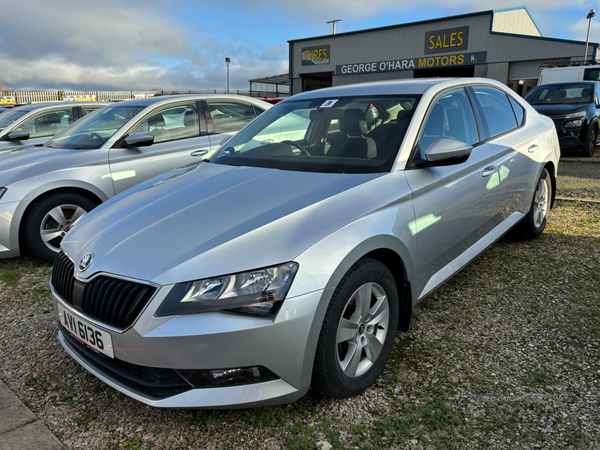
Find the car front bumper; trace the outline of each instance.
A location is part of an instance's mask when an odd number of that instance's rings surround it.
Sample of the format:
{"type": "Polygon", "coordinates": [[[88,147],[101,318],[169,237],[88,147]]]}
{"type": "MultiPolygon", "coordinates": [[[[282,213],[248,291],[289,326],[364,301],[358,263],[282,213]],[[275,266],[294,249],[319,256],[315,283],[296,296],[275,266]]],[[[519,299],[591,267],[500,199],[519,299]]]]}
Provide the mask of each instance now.
{"type": "Polygon", "coordinates": [[[320,327],[315,328],[314,319],[320,299],[325,291],[318,291],[286,299],[274,319],[262,319],[223,313],[209,313],[155,318],[154,313],[171,286],[164,286],[156,295],[132,327],[121,332],[117,332],[90,319],[67,304],[52,290],[56,310],[57,304],[111,334],[115,359],[99,354],[75,338],[59,323],[59,340],[67,352],[86,369],[112,387],[139,401],[152,406],[186,408],[252,407],[293,402],[303,396],[309,388],[315,349],[320,327]],[[123,371],[140,374],[146,379],[158,378],[157,372],[168,370],[172,372],[187,370],[223,370],[256,366],[263,367],[275,374],[277,379],[235,386],[194,388],[189,385],[185,392],[157,396],[149,393],[142,386],[132,382],[123,371]]]}
{"type": "Polygon", "coordinates": [[[18,202],[8,202],[4,203],[0,203],[0,258],[5,258],[19,256],[20,252],[18,242],[18,228],[14,223],[14,218],[20,203],[18,202]]]}

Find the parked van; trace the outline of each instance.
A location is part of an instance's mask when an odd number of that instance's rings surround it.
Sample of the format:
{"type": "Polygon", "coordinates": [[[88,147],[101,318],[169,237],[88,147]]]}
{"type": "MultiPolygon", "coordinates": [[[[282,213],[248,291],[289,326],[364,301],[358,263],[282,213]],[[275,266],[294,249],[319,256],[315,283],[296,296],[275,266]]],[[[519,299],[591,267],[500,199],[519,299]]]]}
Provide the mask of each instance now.
{"type": "Polygon", "coordinates": [[[538,85],[557,82],[580,81],[588,80],[591,81],[600,81],[600,65],[590,65],[588,66],[581,66],[559,67],[545,68],[542,70],[538,80],[538,85]]]}

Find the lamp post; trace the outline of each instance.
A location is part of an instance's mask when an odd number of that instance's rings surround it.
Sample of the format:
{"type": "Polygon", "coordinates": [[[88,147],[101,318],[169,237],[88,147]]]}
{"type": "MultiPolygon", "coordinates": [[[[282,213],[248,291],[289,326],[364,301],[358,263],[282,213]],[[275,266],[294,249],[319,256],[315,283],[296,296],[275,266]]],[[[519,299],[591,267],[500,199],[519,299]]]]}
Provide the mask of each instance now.
{"type": "Polygon", "coordinates": [[[588,47],[589,40],[589,36],[592,18],[595,16],[595,10],[593,9],[592,8],[586,17],[589,21],[588,23],[588,27],[586,41],[585,55],[584,60],[584,65],[587,61],[588,47]]]}
{"type": "MultiPolygon", "coordinates": [[[[227,65],[227,94],[229,94],[229,67],[230,61],[231,61],[229,57],[227,57],[226,56],[225,61],[227,65]]],[[[587,47],[586,50],[587,52],[587,47]]]]}

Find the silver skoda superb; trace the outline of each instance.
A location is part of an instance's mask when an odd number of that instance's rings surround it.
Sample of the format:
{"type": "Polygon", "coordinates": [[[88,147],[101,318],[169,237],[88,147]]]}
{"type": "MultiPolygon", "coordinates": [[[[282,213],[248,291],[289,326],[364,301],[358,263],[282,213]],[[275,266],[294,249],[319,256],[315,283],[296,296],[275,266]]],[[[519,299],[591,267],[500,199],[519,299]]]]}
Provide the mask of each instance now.
{"type": "Polygon", "coordinates": [[[59,321],[59,338],[66,351],[90,372],[118,390],[146,404],[163,407],[229,407],[291,402],[303,396],[312,385],[328,396],[340,398],[360,394],[379,376],[390,354],[396,332],[408,330],[413,307],[508,231],[523,239],[535,238],[543,232],[554,195],[559,148],[554,125],[501,83],[482,79],[439,79],[372,83],[325,89],[297,95],[267,111],[220,148],[208,163],[191,164],[143,183],[104,203],[79,221],[62,242],[62,250],[56,260],[51,283],[59,321]]]}

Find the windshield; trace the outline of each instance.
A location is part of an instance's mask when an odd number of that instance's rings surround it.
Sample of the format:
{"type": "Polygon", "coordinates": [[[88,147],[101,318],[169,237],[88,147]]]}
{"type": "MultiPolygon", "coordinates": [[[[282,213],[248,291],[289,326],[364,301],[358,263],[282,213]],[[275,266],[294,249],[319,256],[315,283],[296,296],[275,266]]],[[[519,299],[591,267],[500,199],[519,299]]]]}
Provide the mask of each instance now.
{"type": "Polygon", "coordinates": [[[592,103],[593,85],[589,84],[558,84],[556,85],[544,85],[538,86],[531,90],[524,98],[529,103],[533,105],[550,104],[565,104],[588,103],[592,103]]]}
{"type": "Polygon", "coordinates": [[[17,110],[11,110],[13,111],[8,111],[0,113],[0,133],[7,128],[16,121],[20,118],[29,113],[31,111],[17,110]]]}
{"type": "Polygon", "coordinates": [[[376,173],[390,171],[420,95],[400,96],[372,96],[324,98],[300,100],[286,100],[263,114],[228,142],[224,148],[211,159],[211,163],[231,165],[263,167],[285,170],[337,173],[376,173]]]}
{"type": "Polygon", "coordinates": [[[120,106],[100,108],[96,111],[89,114],[76,122],[71,126],[66,128],[47,143],[46,147],[72,149],[98,149],[109,139],[127,122],[146,107],[142,106],[120,106]]]}

